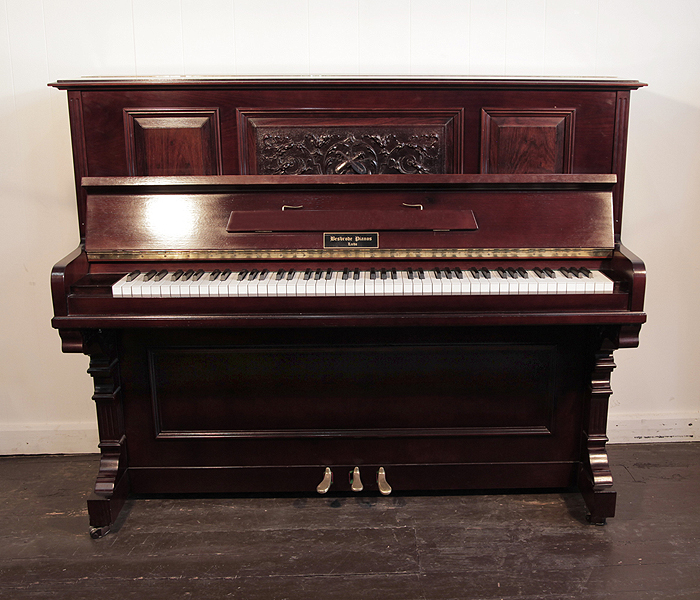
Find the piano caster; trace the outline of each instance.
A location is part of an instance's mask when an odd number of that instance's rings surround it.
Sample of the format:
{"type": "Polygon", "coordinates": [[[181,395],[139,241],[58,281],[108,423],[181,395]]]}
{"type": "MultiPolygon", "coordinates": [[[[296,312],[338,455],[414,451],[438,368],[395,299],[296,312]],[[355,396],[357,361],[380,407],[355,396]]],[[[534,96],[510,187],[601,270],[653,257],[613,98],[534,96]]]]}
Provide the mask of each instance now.
{"type": "Polygon", "coordinates": [[[107,535],[110,531],[110,526],[103,526],[101,527],[91,527],[89,531],[90,537],[93,539],[99,539],[107,535]]]}
{"type": "Polygon", "coordinates": [[[326,466],[324,476],[322,480],[315,489],[320,494],[326,494],[329,490],[332,484],[333,478],[332,472],[330,468],[326,466]]]}
{"type": "Polygon", "coordinates": [[[361,480],[359,467],[355,467],[353,471],[350,474],[351,491],[358,493],[361,492],[364,488],[361,480]]]}
{"type": "Polygon", "coordinates": [[[379,492],[383,495],[388,495],[392,493],[392,489],[388,482],[387,482],[385,469],[382,467],[380,467],[377,473],[377,481],[379,492]]]}

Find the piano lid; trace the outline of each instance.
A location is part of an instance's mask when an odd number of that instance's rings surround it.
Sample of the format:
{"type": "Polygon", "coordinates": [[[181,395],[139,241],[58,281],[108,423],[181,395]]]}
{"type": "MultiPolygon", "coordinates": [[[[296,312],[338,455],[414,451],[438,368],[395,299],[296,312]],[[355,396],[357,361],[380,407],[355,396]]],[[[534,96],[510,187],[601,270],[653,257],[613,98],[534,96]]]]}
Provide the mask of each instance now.
{"type": "Polygon", "coordinates": [[[642,81],[611,77],[592,77],[462,76],[399,75],[357,76],[350,78],[344,75],[292,76],[213,76],[163,75],[159,76],[96,76],[56,81],[47,85],[64,90],[114,89],[183,88],[214,89],[237,88],[307,89],[335,87],[341,89],[360,89],[380,85],[385,88],[413,89],[446,87],[450,89],[460,88],[469,89],[588,89],[631,90],[646,86],[642,81]]]}
{"type": "Polygon", "coordinates": [[[83,182],[88,191],[86,249],[90,260],[127,260],[331,258],[598,257],[608,256],[614,248],[612,194],[614,175],[483,176],[421,176],[311,177],[240,177],[87,179],[83,182]]]}

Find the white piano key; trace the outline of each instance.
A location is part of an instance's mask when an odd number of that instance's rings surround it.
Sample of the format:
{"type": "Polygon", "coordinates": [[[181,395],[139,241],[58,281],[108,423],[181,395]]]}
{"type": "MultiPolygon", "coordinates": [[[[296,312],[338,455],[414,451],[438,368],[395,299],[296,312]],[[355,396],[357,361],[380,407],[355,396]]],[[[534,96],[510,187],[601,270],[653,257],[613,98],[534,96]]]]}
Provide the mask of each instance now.
{"type": "Polygon", "coordinates": [[[142,289],[144,285],[144,280],[145,274],[141,274],[131,282],[131,285],[127,286],[131,293],[131,297],[143,297],[142,289]]]}
{"type": "Polygon", "coordinates": [[[272,281],[272,277],[275,277],[267,270],[262,270],[256,278],[257,282],[257,297],[265,297],[270,295],[270,288],[272,281]]]}
{"type": "Polygon", "coordinates": [[[534,295],[538,293],[539,287],[538,279],[535,273],[531,270],[527,270],[527,295],[534,295]]]}
{"type": "Polygon", "coordinates": [[[318,273],[318,269],[314,275],[315,285],[314,294],[317,296],[327,296],[328,281],[326,278],[326,271],[321,269],[319,277],[318,273]]]}
{"type": "Polygon", "coordinates": [[[452,283],[450,278],[445,274],[444,270],[440,270],[440,280],[439,278],[440,283],[441,295],[452,295],[452,283]]]}
{"type": "Polygon", "coordinates": [[[120,278],[116,283],[112,285],[112,293],[113,297],[124,297],[123,289],[127,282],[128,274],[120,278]]]}
{"type": "Polygon", "coordinates": [[[341,297],[346,296],[346,280],[343,279],[343,270],[336,270],[333,275],[333,283],[334,295],[341,297]]]}
{"type": "Polygon", "coordinates": [[[462,283],[463,279],[460,279],[455,272],[452,272],[451,279],[448,280],[450,285],[450,295],[464,295],[464,289],[462,283]]]}
{"type": "Polygon", "coordinates": [[[614,282],[601,272],[595,271],[591,273],[594,282],[595,288],[595,293],[612,293],[614,290],[614,282]]]}
{"type": "Polygon", "coordinates": [[[303,276],[303,271],[295,271],[290,278],[288,273],[284,280],[285,284],[283,290],[283,294],[279,294],[287,297],[292,297],[297,295],[297,287],[299,279],[303,276]]]}
{"type": "Polygon", "coordinates": [[[393,279],[391,270],[387,268],[387,274],[386,279],[383,280],[384,291],[384,295],[389,296],[397,295],[398,289],[398,279],[393,279]]]}

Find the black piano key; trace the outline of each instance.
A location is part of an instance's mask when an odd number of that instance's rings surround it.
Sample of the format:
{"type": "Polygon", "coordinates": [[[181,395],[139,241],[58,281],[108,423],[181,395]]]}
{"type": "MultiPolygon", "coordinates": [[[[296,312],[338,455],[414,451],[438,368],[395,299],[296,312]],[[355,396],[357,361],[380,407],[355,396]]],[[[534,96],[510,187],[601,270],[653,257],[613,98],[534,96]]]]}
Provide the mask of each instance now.
{"type": "Polygon", "coordinates": [[[320,280],[323,272],[320,268],[316,270],[314,274],[314,280],[320,280]]]}
{"type": "Polygon", "coordinates": [[[445,268],[444,267],[443,272],[445,276],[448,280],[452,279],[452,273],[451,269],[447,268],[445,268]]]}
{"type": "Polygon", "coordinates": [[[386,280],[388,275],[387,272],[388,271],[384,268],[383,267],[380,271],[380,277],[382,280],[386,280]]]}
{"type": "Polygon", "coordinates": [[[544,273],[549,277],[552,278],[556,278],[556,274],[551,268],[547,267],[544,269],[544,273]]]}
{"type": "Polygon", "coordinates": [[[259,273],[260,272],[256,269],[254,269],[250,271],[248,275],[248,280],[251,281],[255,280],[259,273]]]}
{"type": "Polygon", "coordinates": [[[131,272],[130,272],[127,277],[127,282],[130,282],[136,279],[140,274],[140,270],[135,270],[131,272]]]}
{"type": "Polygon", "coordinates": [[[458,267],[453,268],[453,270],[454,273],[457,278],[458,279],[462,279],[464,278],[462,270],[458,267]]]}
{"type": "Polygon", "coordinates": [[[202,278],[203,274],[204,276],[204,270],[202,269],[200,269],[195,272],[194,272],[192,277],[192,281],[197,281],[202,278]]]}
{"type": "Polygon", "coordinates": [[[265,269],[261,271],[259,276],[259,280],[265,280],[269,274],[270,273],[269,270],[265,269]]]}
{"type": "Polygon", "coordinates": [[[179,269],[172,274],[171,280],[174,281],[176,281],[180,279],[183,276],[184,272],[183,270],[179,269]]]}
{"type": "Polygon", "coordinates": [[[290,269],[287,274],[287,280],[289,281],[293,279],[295,275],[296,272],[295,269],[290,269]]]}
{"type": "Polygon", "coordinates": [[[518,273],[515,269],[511,267],[512,268],[507,268],[506,271],[509,276],[515,279],[519,278],[518,277],[518,273]]]}
{"type": "Polygon", "coordinates": [[[342,280],[348,280],[349,278],[349,267],[348,269],[347,267],[343,269],[342,280]]]}
{"type": "Polygon", "coordinates": [[[481,272],[485,279],[490,279],[491,277],[491,272],[488,268],[484,267],[482,269],[481,267],[481,272]]]}
{"type": "Polygon", "coordinates": [[[359,268],[355,268],[353,272],[353,280],[359,280],[360,278],[361,273],[359,268]]]}
{"type": "Polygon", "coordinates": [[[520,276],[525,279],[529,279],[529,277],[528,273],[526,269],[522,267],[518,267],[520,268],[517,268],[517,271],[520,276]]]}
{"type": "Polygon", "coordinates": [[[442,278],[442,275],[440,269],[436,267],[436,268],[433,269],[436,279],[438,279],[438,280],[442,278]]]}
{"type": "Polygon", "coordinates": [[[506,279],[508,278],[508,274],[503,267],[498,267],[496,270],[499,275],[502,279],[506,279]]]}
{"type": "Polygon", "coordinates": [[[569,271],[573,276],[577,278],[581,278],[582,276],[578,269],[574,268],[576,267],[571,267],[570,266],[569,271]]]}
{"type": "Polygon", "coordinates": [[[188,269],[183,275],[181,281],[186,281],[190,279],[194,274],[194,270],[190,269],[188,269]]]}
{"type": "Polygon", "coordinates": [[[249,272],[245,269],[241,271],[240,271],[237,277],[238,282],[239,281],[243,281],[246,277],[248,273],[249,272]]]}
{"type": "Polygon", "coordinates": [[[535,267],[533,270],[533,271],[539,278],[544,279],[546,276],[545,272],[540,268],[539,267],[535,267]]]}
{"type": "Polygon", "coordinates": [[[375,280],[377,277],[377,272],[375,268],[371,268],[370,271],[370,278],[371,280],[375,280]]]}
{"type": "Polygon", "coordinates": [[[564,267],[562,267],[558,269],[560,273],[566,277],[567,278],[572,278],[572,274],[564,267]]]}
{"type": "Polygon", "coordinates": [[[414,273],[413,269],[409,267],[409,268],[406,269],[407,276],[409,280],[413,280],[414,278],[414,273]]]}
{"type": "Polygon", "coordinates": [[[423,269],[422,268],[418,268],[416,272],[417,272],[418,277],[420,280],[424,280],[425,278],[425,274],[423,269]]]}
{"type": "Polygon", "coordinates": [[[391,271],[391,279],[396,280],[398,277],[397,270],[396,268],[392,268],[391,271]]]}
{"type": "Polygon", "coordinates": [[[144,276],[144,281],[149,281],[155,277],[157,273],[157,271],[155,270],[149,270],[144,276]]]}
{"type": "Polygon", "coordinates": [[[225,281],[229,278],[232,273],[233,272],[229,269],[225,269],[225,270],[221,272],[220,279],[221,281],[225,281]]]}
{"type": "Polygon", "coordinates": [[[333,270],[330,268],[328,268],[325,275],[325,280],[329,280],[332,279],[333,275],[333,270]]]}
{"type": "Polygon", "coordinates": [[[481,275],[481,273],[477,268],[473,267],[469,269],[470,272],[475,279],[479,279],[481,275]]]}
{"type": "Polygon", "coordinates": [[[303,279],[306,281],[310,280],[312,275],[312,270],[309,268],[307,268],[304,273],[303,279]]]}
{"type": "Polygon", "coordinates": [[[159,271],[155,278],[155,281],[160,281],[164,279],[167,275],[168,273],[167,269],[161,269],[163,270],[159,271]]]}
{"type": "Polygon", "coordinates": [[[579,271],[584,277],[589,278],[590,278],[592,273],[591,272],[588,268],[584,267],[580,267],[579,270],[579,271]]]}
{"type": "Polygon", "coordinates": [[[210,281],[215,281],[219,276],[221,272],[219,269],[215,269],[210,273],[209,278],[210,281]]]}
{"type": "Polygon", "coordinates": [[[283,279],[285,273],[284,269],[281,269],[281,268],[277,271],[276,276],[276,280],[279,281],[283,279]]]}

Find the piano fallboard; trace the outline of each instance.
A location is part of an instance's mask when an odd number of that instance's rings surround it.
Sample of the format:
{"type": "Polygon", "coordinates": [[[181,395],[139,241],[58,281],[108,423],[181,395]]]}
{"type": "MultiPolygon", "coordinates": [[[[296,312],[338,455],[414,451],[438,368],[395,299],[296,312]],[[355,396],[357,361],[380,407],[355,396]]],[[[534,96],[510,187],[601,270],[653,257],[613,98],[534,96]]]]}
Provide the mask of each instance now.
{"type": "Polygon", "coordinates": [[[612,191],[616,178],[599,176],[462,176],[446,180],[420,176],[397,178],[370,176],[360,185],[349,185],[346,178],[286,178],[273,184],[265,177],[234,178],[212,177],[206,184],[173,178],[154,183],[154,178],[87,179],[87,218],[85,247],[90,260],[223,260],[337,259],[509,257],[609,257],[614,247],[612,191]]]}

